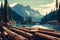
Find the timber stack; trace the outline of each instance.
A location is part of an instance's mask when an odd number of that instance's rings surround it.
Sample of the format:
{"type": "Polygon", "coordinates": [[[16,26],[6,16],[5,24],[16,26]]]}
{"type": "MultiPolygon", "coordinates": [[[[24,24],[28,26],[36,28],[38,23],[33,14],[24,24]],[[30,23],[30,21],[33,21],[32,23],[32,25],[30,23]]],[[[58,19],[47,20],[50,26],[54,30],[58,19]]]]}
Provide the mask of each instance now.
{"type": "Polygon", "coordinates": [[[25,27],[7,27],[3,26],[3,28],[4,32],[2,34],[0,31],[0,40],[60,40],[60,32],[56,32],[55,30],[51,29],[44,29],[40,28],[38,29],[25,27]]]}

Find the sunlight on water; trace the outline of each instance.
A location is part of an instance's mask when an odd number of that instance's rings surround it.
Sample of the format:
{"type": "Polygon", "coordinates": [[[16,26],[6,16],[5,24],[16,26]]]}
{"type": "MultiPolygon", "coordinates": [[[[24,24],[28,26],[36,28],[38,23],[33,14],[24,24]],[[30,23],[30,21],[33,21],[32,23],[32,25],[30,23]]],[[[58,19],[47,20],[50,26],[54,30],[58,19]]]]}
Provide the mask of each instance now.
{"type": "Polygon", "coordinates": [[[31,27],[34,28],[39,28],[50,29],[48,27],[39,25],[35,25],[31,27]]]}

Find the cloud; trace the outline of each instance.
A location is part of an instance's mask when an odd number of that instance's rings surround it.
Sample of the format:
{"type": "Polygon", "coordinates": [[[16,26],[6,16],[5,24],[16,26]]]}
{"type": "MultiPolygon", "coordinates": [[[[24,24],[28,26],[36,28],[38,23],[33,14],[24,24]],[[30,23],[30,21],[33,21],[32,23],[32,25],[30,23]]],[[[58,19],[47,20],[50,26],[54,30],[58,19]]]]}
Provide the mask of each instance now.
{"type": "Polygon", "coordinates": [[[60,0],[57,1],[60,2],[60,0]]]}
{"type": "Polygon", "coordinates": [[[1,6],[1,1],[0,4],[1,6]]]}
{"type": "MultiPolygon", "coordinates": [[[[51,4],[41,5],[40,5],[37,7],[36,8],[32,7],[30,8],[32,8],[39,11],[42,15],[47,15],[45,14],[51,12],[51,9],[53,11],[56,5],[56,0],[54,0],[51,4]]],[[[12,7],[18,4],[16,3],[12,3],[14,4],[10,4],[10,7],[12,7]]],[[[57,1],[60,2],[60,0],[57,1]]],[[[1,5],[1,1],[0,3],[1,5]]],[[[3,3],[4,3],[4,2],[3,1],[3,3]]]]}
{"type": "MultiPolygon", "coordinates": [[[[40,5],[37,7],[36,8],[32,7],[30,8],[32,8],[39,11],[42,15],[46,15],[46,12],[48,14],[50,12],[52,11],[50,10],[54,11],[56,7],[56,0],[54,0],[51,4],[41,5],[40,5]]],[[[10,4],[10,7],[12,7],[18,4],[16,3],[12,4],[10,4]]],[[[60,0],[57,1],[60,2],[60,0]]]]}
{"type": "Polygon", "coordinates": [[[12,7],[18,4],[16,3],[12,4],[10,4],[10,7],[12,7]]]}
{"type": "Polygon", "coordinates": [[[51,4],[41,5],[40,5],[36,8],[33,9],[40,11],[39,12],[43,15],[47,15],[45,14],[51,12],[51,9],[53,11],[56,7],[56,0],[54,0],[51,4]]]}

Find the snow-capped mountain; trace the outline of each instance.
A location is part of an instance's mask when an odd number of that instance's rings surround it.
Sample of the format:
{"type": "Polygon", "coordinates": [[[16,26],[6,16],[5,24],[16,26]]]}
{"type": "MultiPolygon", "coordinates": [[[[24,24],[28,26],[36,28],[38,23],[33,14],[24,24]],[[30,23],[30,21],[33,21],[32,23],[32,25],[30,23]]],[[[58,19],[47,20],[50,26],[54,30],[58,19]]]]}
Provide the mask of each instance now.
{"type": "Polygon", "coordinates": [[[20,4],[16,4],[15,6],[11,7],[13,11],[14,11],[18,14],[25,18],[30,17],[34,19],[35,21],[39,22],[41,20],[42,16],[43,15],[39,14],[41,13],[33,9],[29,6],[24,6],[20,4]]]}
{"type": "Polygon", "coordinates": [[[19,4],[15,5],[13,8],[12,6],[12,10],[16,11],[15,12],[23,17],[26,17],[27,15],[27,14],[23,5],[20,5],[19,4]]]}

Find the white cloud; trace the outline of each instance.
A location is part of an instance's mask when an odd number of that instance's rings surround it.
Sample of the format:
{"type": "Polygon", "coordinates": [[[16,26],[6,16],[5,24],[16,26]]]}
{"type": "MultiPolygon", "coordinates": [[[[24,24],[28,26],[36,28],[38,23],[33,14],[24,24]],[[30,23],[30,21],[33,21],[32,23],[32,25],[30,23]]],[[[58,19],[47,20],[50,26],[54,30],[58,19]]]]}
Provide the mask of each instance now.
{"type": "Polygon", "coordinates": [[[1,6],[1,1],[0,4],[1,6]]]}
{"type": "Polygon", "coordinates": [[[60,0],[57,1],[60,2],[60,0]]]}
{"type": "MultiPolygon", "coordinates": [[[[52,10],[53,11],[56,5],[56,0],[54,0],[51,4],[41,5],[40,4],[37,8],[31,7],[34,9],[39,11],[42,15],[47,15],[45,14],[51,12],[51,8],[52,10]]],[[[18,4],[16,3],[12,3],[14,4],[10,4],[10,7],[12,7],[18,4]]],[[[60,2],[60,0],[57,1],[60,2]]],[[[1,6],[1,1],[0,4],[1,6]]],[[[3,1],[3,3],[4,3],[4,2],[3,1]]]]}
{"type": "Polygon", "coordinates": [[[12,7],[18,4],[16,3],[12,4],[10,4],[10,7],[12,7]]]}
{"type": "Polygon", "coordinates": [[[39,11],[42,15],[47,15],[45,14],[51,12],[51,9],[53,11],[55,9],[56,5],[56,0],[54,0],[51,4],[41,5],[36,8],[33,8],[39,11]]]}
{"type": "MultiPolygon", "coordinates": [[[[40,4],[37,8],[31,7],[32,8],[39,11],[42,15],[47,15],[45,14],[51,12],[51,9],[53,11],[55,9],[56,5],[56,0],[54,0],[51,4],[41,5],[40,4]]],[[[10,4],[10,7],[12,7],[18,4],[16,3],[12,4],[10,4]]],[[[60,2],[60,0],[57,1],[60,2]]]]}

